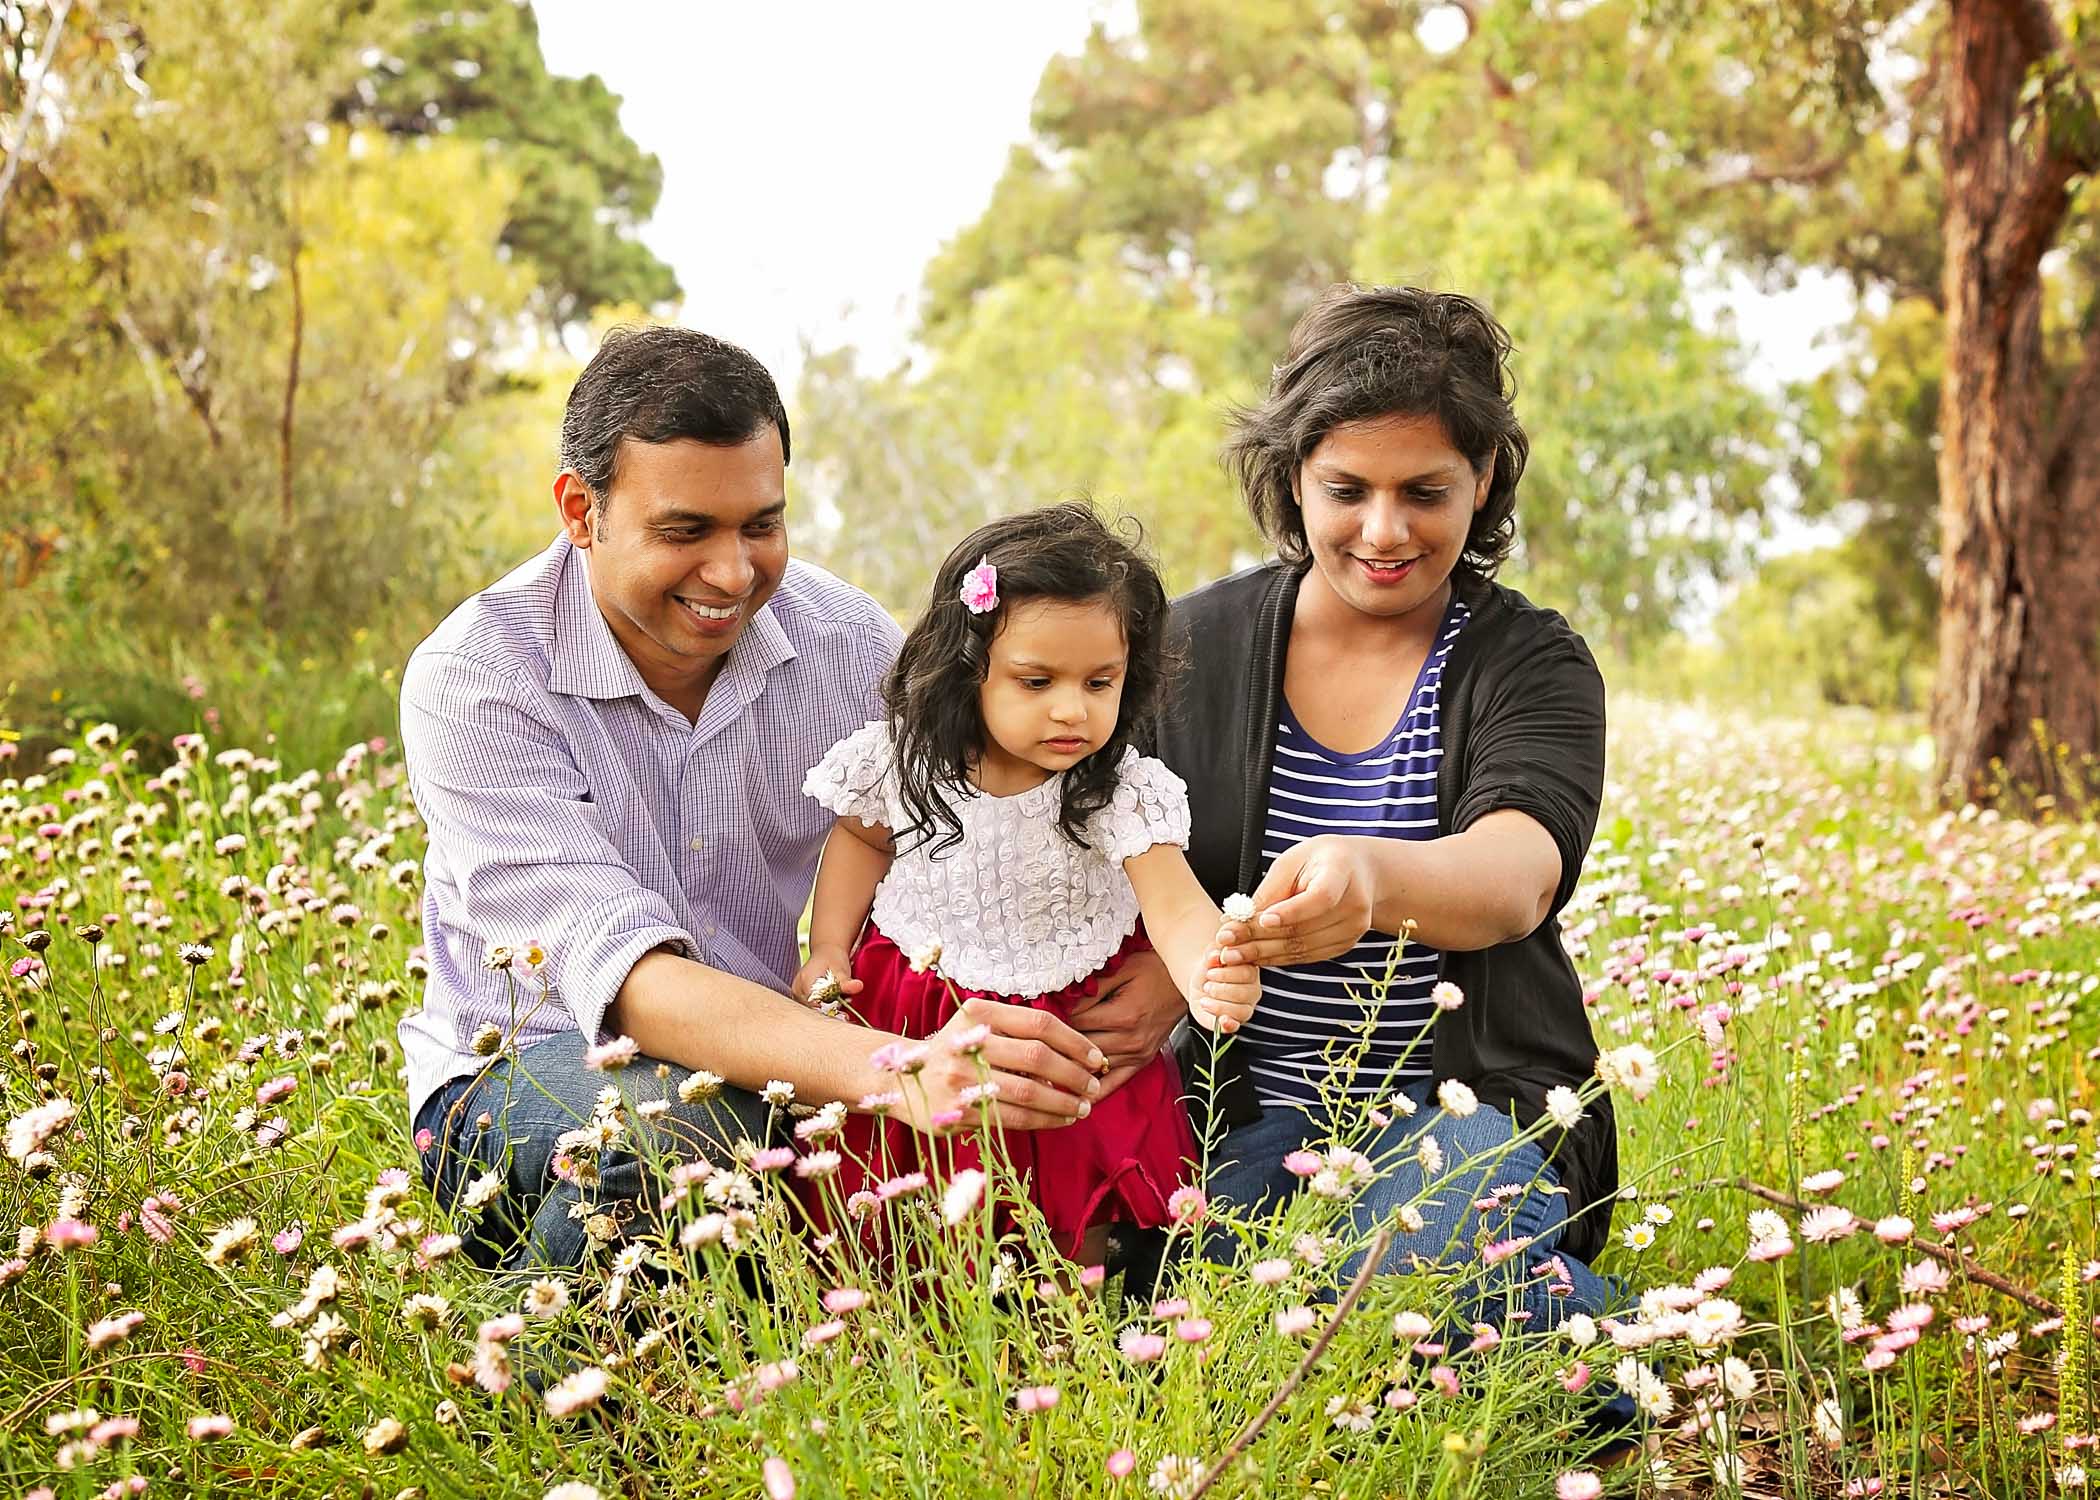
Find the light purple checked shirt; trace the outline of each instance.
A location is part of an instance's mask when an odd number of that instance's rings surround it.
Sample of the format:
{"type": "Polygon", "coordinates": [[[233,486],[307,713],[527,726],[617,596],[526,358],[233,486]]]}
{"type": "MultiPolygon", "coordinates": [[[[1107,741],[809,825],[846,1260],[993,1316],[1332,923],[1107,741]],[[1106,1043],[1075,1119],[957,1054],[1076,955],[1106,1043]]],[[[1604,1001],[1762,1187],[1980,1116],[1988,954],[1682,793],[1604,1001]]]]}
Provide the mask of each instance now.
{"type": "Polygon", "coordinates": [[[901,642],[901,630],[869,596],[816,567],[791,560],[778,589],[734,644],[695,724],[650,691],[595,606],[583,556],[564,538],[452,613],[411,657],[402,688],[402,735],[412,794],[429,830],[423,922],[430,970],[422,1008],[401,1021],[411,1117],[443,1082],[481,1068],[469,1040],[485,1022],[515,1033],[520,1046],[576,1029],[597,1040],[605,1013],[635,962],[666,943],[711,966],[785,993],[800,963],[796,931],[833,816],[801,790],[804,775],[834,743],[879,714],[879,685],[901,642]],[[490,944],[543,943],[551,991],[482,966],[490,944]]]}

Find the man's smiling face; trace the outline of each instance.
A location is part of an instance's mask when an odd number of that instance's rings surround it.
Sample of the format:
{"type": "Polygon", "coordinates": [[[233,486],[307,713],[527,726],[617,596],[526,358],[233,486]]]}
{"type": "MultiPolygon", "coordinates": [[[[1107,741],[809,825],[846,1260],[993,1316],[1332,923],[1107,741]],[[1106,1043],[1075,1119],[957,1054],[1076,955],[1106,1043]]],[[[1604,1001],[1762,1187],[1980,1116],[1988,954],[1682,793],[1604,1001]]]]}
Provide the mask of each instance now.
{"type": "Polygon", "coordinates": [[[603,616],[652,691],[692,715],[745,626],[777,588],[788,561],[783,456],[778,431],[769,424],[744,444],[714,445],[683,439],[660,443],[623,439],[609,492],[595,497],[571,470],[556,481],[556,494],[568,538],[588,554],[592,590],[603,616]]]}

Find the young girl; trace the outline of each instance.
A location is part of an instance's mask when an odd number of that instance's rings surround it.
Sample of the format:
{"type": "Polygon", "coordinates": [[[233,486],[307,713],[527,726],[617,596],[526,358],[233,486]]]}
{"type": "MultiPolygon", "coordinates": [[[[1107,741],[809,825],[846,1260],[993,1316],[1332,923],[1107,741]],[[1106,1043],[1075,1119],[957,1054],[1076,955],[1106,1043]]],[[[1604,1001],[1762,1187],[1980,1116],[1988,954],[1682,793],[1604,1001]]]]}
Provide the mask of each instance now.
{"type": "MultiPolygon", "coordinates": [[[[803,999],[830,974],[868,1025],[925,1038],[951,1019],[958,999],[981,995],[1067,1013],[1136,952],[1156,948],[1203,1026],[1237,1029],[1261,995],[1257,969],[1213,967],[1211,949],[1222,919],[1184,859],[1191,821],[1184,783],[1130,743],[1153,721],[1162,689],[1167,599],[1153,567],[1083,504],[1067,503],[995,521],[972,533],[940,567],[927,608],[908,636],[883,690],[887,715],[840,742],[807,777],[803,790],[839,816],[823,854],[810,927],[810,957],[794,986],[803,999]]],[[[1163,1052],[1078,1121],[1055,1130],[1008,1132],[1003,1144],[1066,1254],[1096,1262],[1108,1223],[1165,1224],[1170,1194],[1190,1178],[1194,1146],[1172,1057],[1163,1052]]],[[[873,1172],[896,1173],[932,1164],[915,1130],[898,1119],[860,1114],[849,1119],[841,1194],[848,1197],[873,1172]]],[[[973,1164],[974,1148],[958,1139],[941,1152],[957,1167],[973,1164]]]]}

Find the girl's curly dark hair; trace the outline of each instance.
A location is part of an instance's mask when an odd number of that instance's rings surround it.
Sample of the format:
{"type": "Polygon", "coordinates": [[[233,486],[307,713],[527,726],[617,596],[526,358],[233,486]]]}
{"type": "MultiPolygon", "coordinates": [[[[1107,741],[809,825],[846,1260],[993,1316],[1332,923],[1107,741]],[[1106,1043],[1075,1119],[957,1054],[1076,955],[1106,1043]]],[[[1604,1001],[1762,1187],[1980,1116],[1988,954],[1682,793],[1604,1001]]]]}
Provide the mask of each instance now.
{"type": "Polygon", "coordinates": [[[1156,570],[1141,550],[1143,533],[1133,519],[1112,530],[1086,502],[1061,503],[992,521],[965,537],[937,570],[927,606],[907,636],[882,691],[893,730],[900,796],[913,822],[893,833],[901,849],[931,842],[934,857],[962,842],[962,824],[948,797],[978,795],[967,779],[968,768],[986,747],[979,691],[988,674],[990,647],[1010,609],[1025,600],[1104,601],[1119,618],[1128,655],[1117,726],[1106,743],[1064,773],[1059,828],[1075,845],[1085,848],[1084,823],[1110,802],[1126,745],[1147,742],[1158,713],[1169,663],[1166,643],[1167,597],[1156,570]],[[997,569],[998,604],[983,614],[972,613],[959,599],[965,574],[986,559],[997,569]]]}
{"type": "Polygon", "coordinates": [[[1528,439],[1514,412],[1510,336],[1482,304],[1464,295],[1416,288],[1341,284],[1330,289],[1298,322],[1263,403],[1236,411],[1224,456],[1259,527],[1286,563],[1302,564],[1310,554],[1296,487],[1301,466],[1331,430],[1346,423],[1389,416],[1434,417],[1477,474],[1494,465],[1487,499],[1473,517],[1458,569],[1479,579],[1491,577],[1515,547],[1515,494],[1529,455],[1528,439]]]}

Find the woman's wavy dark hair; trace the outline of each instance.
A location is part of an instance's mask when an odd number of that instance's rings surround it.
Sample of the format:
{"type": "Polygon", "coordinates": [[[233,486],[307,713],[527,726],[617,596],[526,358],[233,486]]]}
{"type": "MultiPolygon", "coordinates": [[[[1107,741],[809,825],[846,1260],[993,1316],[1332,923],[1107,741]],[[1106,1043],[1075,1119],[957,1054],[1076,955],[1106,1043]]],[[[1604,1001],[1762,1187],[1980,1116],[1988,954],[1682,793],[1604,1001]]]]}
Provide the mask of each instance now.
{"type": "Polygon", "coordinates": [[[1258,526],[1286,563],[1302,564],[1309,554],[1297,487],[1302,464],[1334,427],[1386,416],[1435,417],[1477,474],[1494,464],[1487,501],[1474,513],[1458,569],[1480,579],[1491,577],[1515,547],[1515,494],[1528,458],[1529,442],[1513,410],[1514,382],[1507,365],[1513,347],[1508,333],[1480,303],[1461,294],[1416,288],[1341,284],[1332,288],[1298,322],[1263,403],[1235,411],[1224,457],[1258,526]]]}
{"type": "Polygon", "coordinates": [[[979,690],[988,673],[990,647],[1011,608],[1025,600],[1106,601],[1119,619],[1128,654],[1118,724],[1106,743],[1064,773],[1059,828],[1076,845],[1085,848],[1084,822],[1110,803],[1125,746],[1147,741],[1157,716],[1169,665],[1166,643],[1167,597],[1156,570],[1142,551],[1142,528],[1127,518],[1112,530],[1087,503],[1075,500],[996,520],[977,529],[951,552],[935,576],[928,605],[908,634],[882,691],[895,742],[900,795],[912,825],[893,831],[901,849],[931,842],[935,858],[961,842],[963,825],[948,796],[972,796],[967,769],[986,747],[979,690]],[[959,599],[965,576],[983,559],[997,568],[998,603],[991,611],[975,615],[959,599]]]}

